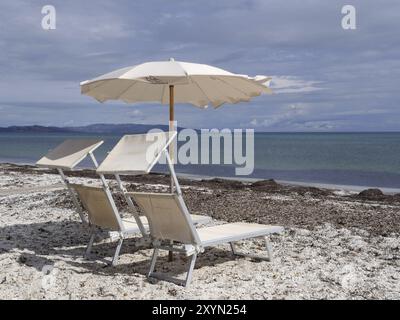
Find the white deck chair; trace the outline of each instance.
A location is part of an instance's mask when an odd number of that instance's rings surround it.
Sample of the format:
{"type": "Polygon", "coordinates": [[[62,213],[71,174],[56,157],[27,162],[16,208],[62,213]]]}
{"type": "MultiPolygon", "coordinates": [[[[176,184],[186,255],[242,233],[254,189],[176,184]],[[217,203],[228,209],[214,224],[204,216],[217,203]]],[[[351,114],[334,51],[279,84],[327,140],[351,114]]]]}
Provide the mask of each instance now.
{"type": "Polygon", "coordinates": [[[91,233],[89,243],[86,249],[85,257],[88,257],[91,251],[96,235],[100,233],[100,230],[105,230],[109,232],[109,237],[112,241],[118,239],[118,243],[113,256],[111,263],[114,267],[117,263],[121,247],[125,239],[135,234],[139,234],[143,236],[141,229],[147,230],[148,229],[146,216],[141,217],[135,216],[135,219],[125,219],[121,218],[111,193],[108,188],[101,187],[87,186],[79,184],[69,184],[77,193],[83,205],[88,213],[89,219],[91,226],[91,233]]]}
{"type": "Polygon", "coordinates": [[[63,170],[72,170],[82,161],[88,156],[89,156],[97,168],[97,162],[92,152],[97,149],[104,141],[97,139],[67,139],[39,160],[36,164],[37,166],[41,167],[57,169],[58,172],[71,195],[73,201],[77,211],[83,223],[87,223],[87,220],[82,210],[82,208],[74,192],[73,192],[69,181],[66,177],[63,170]]]}
{"type": "Polygon", "coordinates": [[[99,228],[106,229],[109,233],[110,240],[114,240],[116,234],[119,241],[113,257],[112,264],[116,264],[123,241],[127,237],[134,234],[146,235],[148,227],[146,226],[147,222],[145,217],[141,218],[134,213],[134,219],[121,219],[108,185],[103,174],[99,174],[103,187],[99,187],[87,186],[70,182],[66,177],[63,170],[72,170],[89,155],[96,169],[98,167],[98,163],[93,153],[104,141],[96,139],[68,139],[59,145],[36,163],[40,167],[53,168],[57,169],[70,193],[77,211],[81,218],[82,222],[89,223],[91,227],[90,239],[85,254],[86,258],[90,253],[91,249],[96,236],[99,232],[99,228]],[[86,219],[83,209],[84,207],[88,214],[88,219],[86,219]]]}
{"type": "Polygon", "coordinates": [[[203,252],[205,247],[217,245],[225,243],[229,243],[233,254],[238,255],[248,256],[265,260],[272,260],[272,250],[267,236],[273,233],[279,233],[283,231],[283,227],[250,223],[232,223],[196,229],[181,194],[164,194],[150,193],[130,192],[129,195],[133,197],[148,219],[150,229],[150,233],[153,240],[154,250],[148,275],[149,278],[156,278],[170,281],[180,285],[188,286],[191,280],[193,270],[198,253],[203,252]],[[184,280],[154,272],[155,265],[158,255],[160,249],[185,253],[186,255],[191,257],[186,277],[184,280]],[[268,257],[250,255],[237,252],[233,242],[256,237],[264,237],[268,257]]]}

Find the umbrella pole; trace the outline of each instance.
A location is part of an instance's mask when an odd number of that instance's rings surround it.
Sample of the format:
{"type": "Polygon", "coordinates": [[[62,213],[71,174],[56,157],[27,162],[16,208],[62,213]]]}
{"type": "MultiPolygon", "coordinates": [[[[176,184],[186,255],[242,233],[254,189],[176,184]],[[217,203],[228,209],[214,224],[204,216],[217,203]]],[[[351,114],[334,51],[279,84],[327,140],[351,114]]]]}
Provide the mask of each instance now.
{"type": "MultiPolygon", "coordinates": [[[[175,131],[174,120],[174,86],[170,84],[169,89],[169,131],[175,131]]],[[[173,145],[174,147],[174,142],[173,140],[169,146],[169,154],[170,158],[172,161],[172,167],[174,164],[174,150],[173,145]]],[[[173,193],[174,191],[174,181],[172,176],[172,172],[170,172],[170,192],[173,193]]],[[[169,250],[168,255],[168,261],[173,261],[173,252],[169,250]]]]}
{"type": "MultiPolygon", "coordinates": [[[[170,84],[169,89],[169,131],[175,132],[174,117],[174,86],[170,84]]],[[[172,166],[174,163],[174,140],[169,146],[169,155],[172,161],[172,166]]],[[[173,193],[174,191],[174,183],[173,178],[171,172],[170,188],[170,192],[173,193]]]]}

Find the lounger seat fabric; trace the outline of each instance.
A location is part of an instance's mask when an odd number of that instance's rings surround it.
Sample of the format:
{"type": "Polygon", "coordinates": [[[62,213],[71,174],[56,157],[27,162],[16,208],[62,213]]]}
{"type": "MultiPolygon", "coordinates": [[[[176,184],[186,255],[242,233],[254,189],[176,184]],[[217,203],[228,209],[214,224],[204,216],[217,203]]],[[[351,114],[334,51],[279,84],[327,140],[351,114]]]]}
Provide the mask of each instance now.
{"type": "Polygon", "coordinates": [[[274,233],[279,233],[283,231],[283,227],[277,226],[264,225],[253,223],[242,223],[231,223],[227,224],[208,227],[197,229],[197,232],[203,246],[211,245],[215,245],[219,243],[225,243],[233,241],[239,241],[245,239],[263,236],[274,233]]]}
{"type": "MultiPolygon", "coordinates": [[[[135,219],[131,219],[127,218],[128,219],[122,219],[122,221],[124,225],[126,230],[130,232],[138,232],[140,231],[135,219]]],[[[211,217],[199,215],[192,214],[191,217],[194,224],[198,225],[207,223],[211,221],[211,217]]],[[[145,228],[148,229],[149,227],[147,218],[144,216],[140,216],[140,218],[145,228]]]]}

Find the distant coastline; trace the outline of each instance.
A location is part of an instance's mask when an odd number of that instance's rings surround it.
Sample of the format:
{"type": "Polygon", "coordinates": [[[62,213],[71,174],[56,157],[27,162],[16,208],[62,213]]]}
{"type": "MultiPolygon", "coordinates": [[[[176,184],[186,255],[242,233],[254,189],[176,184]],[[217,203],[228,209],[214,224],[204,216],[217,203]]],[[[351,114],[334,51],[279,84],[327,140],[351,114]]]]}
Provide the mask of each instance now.
{"type": "Polygon", "coordinates": [[[64,126],[66,127],[48,126],[35,125],[25,126],[16,126],[0,127],[0,133],[28,133],[32,132],[41,133],[102,133],[141,133],[146,132],[151,129],[158,128],[165,131],[168,130],[168,126],[164,125],[156,125],[134,124],[107,124],[102,123],[98,124],[93,124],[85,126],[64,126]]]}

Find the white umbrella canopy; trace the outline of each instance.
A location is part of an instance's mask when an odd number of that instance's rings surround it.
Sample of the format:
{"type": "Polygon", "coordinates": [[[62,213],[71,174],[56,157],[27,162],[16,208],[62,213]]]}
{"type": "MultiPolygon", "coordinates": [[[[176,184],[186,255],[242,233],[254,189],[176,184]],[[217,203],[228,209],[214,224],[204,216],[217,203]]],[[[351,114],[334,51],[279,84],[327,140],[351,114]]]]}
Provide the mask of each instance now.
{"type": "Polygon", "coordinates": [[[225,103],[236,103],[249,100],[253,97],[258,96],[263,93],[272,93],[269,85],[271,78],[263,76],[250,77],[246,75],[235,74],[209,65],[176,61],[171,59],[167,61],[149,62],[134,66],[123,68],[103,75],[93,79],[81,82],[81,93],[92,97],[101,102],[109,100],[120,100],[127,103],[148,102],[158,102],[164,104],[171,103],[171,92],[175,103],[188,103],[203,108],[210,104],[216,108],[225,103]]]}
{"type": "MultiPolygon", "coordinates": [[[[116,70],[93,79],[84,81],[80,83],[82,94],[90,96],[101,102],[112,100],[120,100],[127,103],[150,102],[158,102],[164,104],[169,104],[169,131],[175,131],[174,108],[174,103],[188,103],[201,108],[206,108],[210,103],[215,109],[225,103],[236,103],[244,101],[250,101],[252,97],[258,96],[264,93],[273,93],[269,87],[271,78],[266,76],[250,77],[246,75],[236,74],[208,65],[176,61],[172,58],[168,61],[161,61],[149,62],[116,70]]],[[[170,154],[173,159],[173,148],[170,144],[170,154]]]]}

